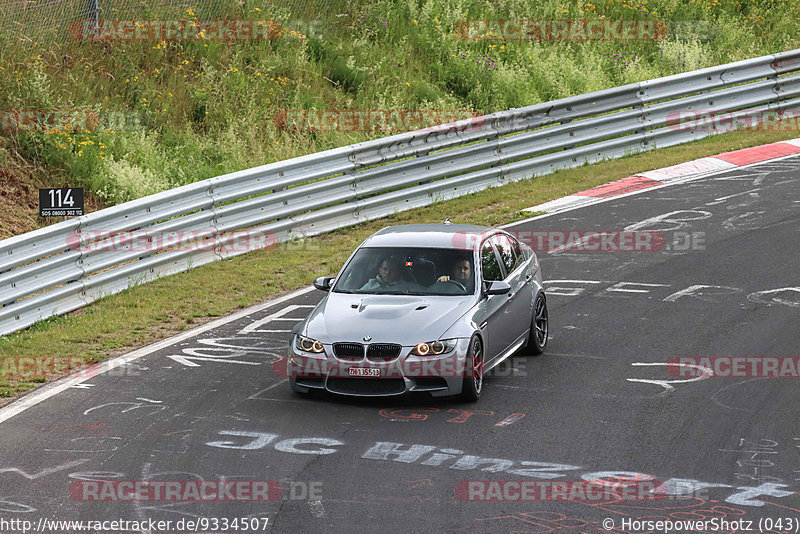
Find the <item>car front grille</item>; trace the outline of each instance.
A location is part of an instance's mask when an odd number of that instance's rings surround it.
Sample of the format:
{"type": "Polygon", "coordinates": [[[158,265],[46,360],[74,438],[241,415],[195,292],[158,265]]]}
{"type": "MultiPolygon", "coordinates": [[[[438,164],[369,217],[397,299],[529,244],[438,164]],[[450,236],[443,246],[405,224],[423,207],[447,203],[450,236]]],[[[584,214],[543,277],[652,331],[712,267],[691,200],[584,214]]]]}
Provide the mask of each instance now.
{"type": "Polygon", "coordinates": [[[367,357],[370,361],[383,362],[390,361],[398,357],[402,348],[402,346],[398,344],[392,344],[377,343],[373,344],[370,344],[367,349],[367,357]]]}
{"type": "Polygon", "coordinates": [[[335,356],[343,360],[358,361],[364,359],[364,348],[362,344],[358,343],[334,343],[333,348],[335,356]]]}

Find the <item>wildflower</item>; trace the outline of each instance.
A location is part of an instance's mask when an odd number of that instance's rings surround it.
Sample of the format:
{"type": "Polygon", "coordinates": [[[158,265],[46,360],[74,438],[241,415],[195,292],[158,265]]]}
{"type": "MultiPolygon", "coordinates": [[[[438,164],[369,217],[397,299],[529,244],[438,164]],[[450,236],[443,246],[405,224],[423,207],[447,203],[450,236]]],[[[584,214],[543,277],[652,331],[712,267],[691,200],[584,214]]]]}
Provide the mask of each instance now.
{"type": "Polygon", "coordinates": [[[416,25],[418,25],[418,22],[415,18],[412,22],[416,25]]]}

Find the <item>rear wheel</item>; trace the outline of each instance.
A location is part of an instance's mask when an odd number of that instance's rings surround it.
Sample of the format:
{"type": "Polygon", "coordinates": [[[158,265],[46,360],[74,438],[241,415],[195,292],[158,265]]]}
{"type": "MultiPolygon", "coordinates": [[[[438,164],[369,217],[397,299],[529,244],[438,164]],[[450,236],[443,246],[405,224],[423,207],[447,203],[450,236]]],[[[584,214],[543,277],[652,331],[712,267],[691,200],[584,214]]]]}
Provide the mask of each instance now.
{"type": "Polygon", "coordinates": [[[534,303],[534,307],[532,321],[525,352],[532,355],[539,355],[544,352],[547,342],[549,330],[547,305],[544,294],[539,293],[534,303]]]}
{"type": "Polygon", "coordinates": [[[465,375],[463,381],[462,392],[460,396],[461,400],[468,402],[477,402],[480,397],[483,385],[484,357],[481,339],[477,335],[473,335],[470,341],[467,353],[465,375]]]}

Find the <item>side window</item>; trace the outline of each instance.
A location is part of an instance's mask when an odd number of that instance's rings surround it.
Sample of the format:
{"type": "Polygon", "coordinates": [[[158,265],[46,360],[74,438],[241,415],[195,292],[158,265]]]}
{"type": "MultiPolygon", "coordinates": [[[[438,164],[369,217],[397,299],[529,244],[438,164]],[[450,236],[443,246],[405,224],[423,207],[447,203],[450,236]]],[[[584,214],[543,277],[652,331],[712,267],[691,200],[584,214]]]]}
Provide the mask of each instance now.
{"type": "Polygon", "coordinates": [[[505,235],[500,235],[492,237],[492,239],[499,252],[507,274],[511,274],[523,259],[522,258],[518,242],[513,237],[505,235]]]}
{"type": "Polygon", "coordinates": [[[510,241],[511,247],[516,259],[515,269],[521,264],[525,262],[525,256],[521,248],[519,243],[516,238],[512,237],[511,236],[510,241]]]}
{"type": "Polygon", "coordinates": [[[484,281],[494,281],[503,279],[502,271],[499,263],[498,262],[491,243],[487,240],[482,246],[481,253],[482,277],[484,281]]]}

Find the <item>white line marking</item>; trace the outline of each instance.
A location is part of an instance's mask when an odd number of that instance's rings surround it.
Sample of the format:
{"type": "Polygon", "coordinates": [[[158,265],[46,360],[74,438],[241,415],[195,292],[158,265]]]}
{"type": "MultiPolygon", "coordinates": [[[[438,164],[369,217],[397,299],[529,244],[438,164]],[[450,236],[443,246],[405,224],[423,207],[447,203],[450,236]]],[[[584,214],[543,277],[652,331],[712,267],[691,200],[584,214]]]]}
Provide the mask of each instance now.
{"type": "Polygon", "coordinates": [[[268,399],[263,399],[258,396],[262,393],[268,391],[282,385],[288,381],[288,379],[282,379],[276,383],[264,389],[259,391],[248,398],[248,400],[266,400],[268,399]]]}
{"type": "Polygon", "coordinates": [[[317,518],[323,518],[327,515],[320,499],[315,499],[313,500],[309,500],[308,504],[311,510],[312,515],[313,515],[317,518]]]}
{"type": "Polygon", "coordinates": [[[658,385],[665,388],[661,395],[669,394],[674,390],[674,386],[671,384],[694,382],[707,379],[713,375],[713,371],[703,366],[689,364],[675,363],[631,363],[632,366],[672,366],[692,368],[699,370],[704,373],[700,376],[695,378],[675,380],[662,380],[634,379],[628,378],[627,381],[632,382],[648,383],[658,385]]]}
{"type": "MultiPolygon", "coordinates": [[[[301,296],[314,290],[313,285],[292,292],[285,295],[251,307],[228,316],[220,318],[204,325],[131,352],[102,362],[98,367],[96,375],[126,364],[200,334],[206,332],[269,308],[275,305],[301,296]]],[[[78,376],[74,378],[66,377],[51,383],[23,397],[0,409],[0,423],[5,421],[57,394],[75,385],[80,384],[97,376],[85,377],[78,376]]]]}
{"type": "MultiPolygon", "coordinates": [[[[288,318],[282,317],[286,314],[297,309],[312,308],[316,305],[290,305],[274,313],[256,321],[245,327],[237,333],[240,335],[257,332],[264,332],[258,328],[268,323],[277,320],[283,320],[281,321],[289,320],[300,321],[304,319],[300,318],[288,318]]],[[[278,330],[281,332],[288,332],[291,330],[278,330]]]]}
{"type": "Polygon", "coordinates": [[[670,284],[636,283],[634,282],[619,282],[606,289],[607,292],[639,293],[649,293],[650,290],[642,289],[638,289],[626,288],[622,286],[629,285],[635,285],[647,287],[670,287],[670,284]]]}
{"type": "Polygon", "coordinates": [[[197,367],[201,366],[189,360],[203,361],[209,361],[240,364],[247,365],[262,365],[258,362],[254,362],[234,360],[223,358],[204,357],[192,356],[170,355],[167,357],[177,362],[190,367],[197,367]]]}

